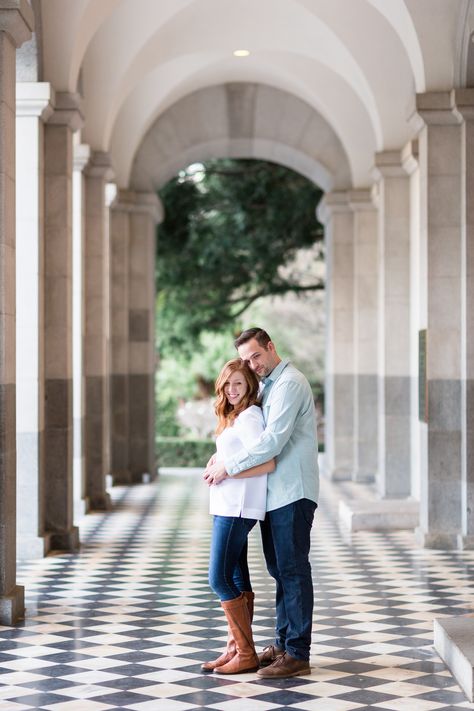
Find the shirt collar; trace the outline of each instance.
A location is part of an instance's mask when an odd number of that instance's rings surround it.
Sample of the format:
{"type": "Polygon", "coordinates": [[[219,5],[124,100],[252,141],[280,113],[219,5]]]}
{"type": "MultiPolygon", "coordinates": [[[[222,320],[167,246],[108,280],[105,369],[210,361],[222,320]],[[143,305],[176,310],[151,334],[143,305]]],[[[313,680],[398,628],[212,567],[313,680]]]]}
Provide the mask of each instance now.
{"type": "Polygon", "coordinates": [[[271,372],[268,376],[261,379],[265,386],[269,381],[275,381],[280,376],[282,372],[289,363],[290,361],[287,359],[281,361],[271,372]]]}

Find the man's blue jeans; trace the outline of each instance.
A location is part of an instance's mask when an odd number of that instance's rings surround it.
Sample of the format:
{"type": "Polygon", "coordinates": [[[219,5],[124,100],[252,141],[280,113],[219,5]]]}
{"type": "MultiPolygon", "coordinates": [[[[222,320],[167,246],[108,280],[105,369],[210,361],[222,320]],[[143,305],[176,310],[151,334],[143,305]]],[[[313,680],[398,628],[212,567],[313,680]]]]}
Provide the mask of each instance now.
{"type": "Polygon", "coordinates": [[[256,525],[256,520],[237,517],[231,517],[214,515],[209,568],[209,584],[221,601],[227,601],[239,597],[242,591],[252,591],[247,560],[247,540],[249,532],[256,525]]]}
{"type": "Polygon", "coordinates": [[[284,649],[293,657],[300,660],[309,660],[311,640],[313,605],[314,601],[311,568],[309,560],[310,536],[316,504],[308,499],[302,499],[267,513],[265,521],[261,522],[261,531],[263,547],[268,571],[276,582],[276,632],[275,645],[284,649]]]}

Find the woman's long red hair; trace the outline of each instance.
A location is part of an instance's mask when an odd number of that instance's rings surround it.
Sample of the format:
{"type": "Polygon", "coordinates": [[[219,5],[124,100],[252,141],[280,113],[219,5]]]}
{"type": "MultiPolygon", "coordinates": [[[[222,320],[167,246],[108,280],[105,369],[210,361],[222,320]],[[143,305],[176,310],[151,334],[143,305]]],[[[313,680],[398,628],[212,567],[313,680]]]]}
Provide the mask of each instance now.
{"type": "Polygon", "coordinates": [[[215,383],[216,400],[215,407],[215,411],[218,421],[215,433],[220,434],[226,427],[231,426],[235,419],[242,411],[255,404],[259,404],[259,382],[257,377],[247,364],[239,358],[229,361],[224,365],[215,383]],[[242,399],[235,408],[230,404],[224,391],[225,386],[228,382],[231,374],[235,372],[241,372],[247,384],[247,391],[242,399]]]}

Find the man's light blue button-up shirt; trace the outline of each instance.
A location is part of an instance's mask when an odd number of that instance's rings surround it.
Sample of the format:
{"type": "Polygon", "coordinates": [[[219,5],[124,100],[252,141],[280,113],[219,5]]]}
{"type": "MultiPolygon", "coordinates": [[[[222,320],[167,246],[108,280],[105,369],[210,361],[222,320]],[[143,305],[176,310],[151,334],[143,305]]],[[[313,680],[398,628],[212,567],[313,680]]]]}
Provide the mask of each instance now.
{"type": "Polygon", "coordinates": [[[276,457],[276,469],[267,478],[267,512],[276,509],[303,498],[309,499],[317,503],[319,494],[318,452],[316,424],[316,415],[311,388],[305,376],[288,361],[281,361],[263,381],[262,405],[266,427],[258,442],[248,450],[242,449],[235,455],[225,461],[226,472],[231,476],[276,457]]]}

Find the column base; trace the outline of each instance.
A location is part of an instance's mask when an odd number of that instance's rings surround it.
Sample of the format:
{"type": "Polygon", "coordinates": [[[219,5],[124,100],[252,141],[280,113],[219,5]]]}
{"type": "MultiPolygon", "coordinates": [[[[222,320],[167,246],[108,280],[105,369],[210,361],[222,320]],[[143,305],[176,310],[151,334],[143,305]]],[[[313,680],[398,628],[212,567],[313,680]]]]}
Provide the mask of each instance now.
{"type": "Polygon", "coordinates": [[[152,471],[150,472],[146,475],[147,479],[148,482],[152,482],[156,480],[158,476],[158,463],[156,463],[152,471]]]}
{"type": "Polygon", "coordinates": [[[474,535],[464,535],[458,534],[458,544],[457,546],[459,550],[474,550],[474,535]]]}
{"type": "Polygon", "coordinates": [[[22,534],[18,537],[17,544],[17,560],[24,561],[32,559],[38,559],[43,558],[47,555],[49,542],[49,536],[26,536],[22,534]]]}
{"type": "Polygon", "coordinates": [[[348,481],[352,480],[353,474],[352,470],[340,467],[332,469],[326,468],[322,473],[325,477],[331,481],[337,482],[340,481],[348,481]]]}
{"type": "Polygon", "coordinates": [[[474,701],[474,620],[472,616],[465,615],[443,618],[434,620],[434,647],[449,668],[451,672],[470,701],[474,701]]]}
{"type": "Polygon", "coordinates": [[[8,626],[13,625],[19,620],[24,618],[25,609],[24,602],[24,586],[15,586],[9,595],[0,596],[0,624],[8,626]]]}
{"type": "Polygon", "coordinates": [[[112,503],[110,495],[108,493],[104,493],[99,495],[86,497],[86,504],[87,512],[96,511],[108,511],[112,509],[112,503]]]}
{"type": "Polygon", "coordinates": [[[49,553],[55,550],[69,552],[76,552],[80,549],[79,528],[76,526],[72,526],[70,530],[62,532],[53,532],[46,534],[49,542],[48,553],[49,553]]]}
{"type": "Polygon", "coordinates": [[[158,475],[158,469],[156,466],[152,472],[140,471],[130,472],[132,471],[119,471],[111,473],[112,482],[112,486],[148,483],[155,480],[158,475]]]}
{"type": "Polygon", "coordinates": [[[443,550],[458,550],[458,535],[454,533],[442,533],[438,532],[434,533],[430,533],[419,527],[415,529],[415,538],[417,545],[423,548],[427,548],[443,550]]]}
{"type": "Polygon", "coordinates": [[[352,481],[360,483],[371,484],[375,482],[376,477],[374,472],[362,469],[359,469],[353,472],[352,481]]]}
{"type": "Polygon", "coordinates": [[[419,520],[419,503],[414,500],[377,500],[342,500],[339,504],[339,521],[343,528],[351,533],[356,531],[367,530],[377,531],[414,529],[417,525],[419,520]]]}
{"type": "Polygon", "coordinates": [[[82,498],[74,501],[74,520],[78,520],[84,516],[89,512],[88,507],[88,503],[86,499],[82,498]]]}
{"type": "Polygon", "coordinates": [[[112,486],[128,485],[132,483],[132,473],[127,470],[119,470],[115,471],[111,474],[112,482],[112,486]]]}

